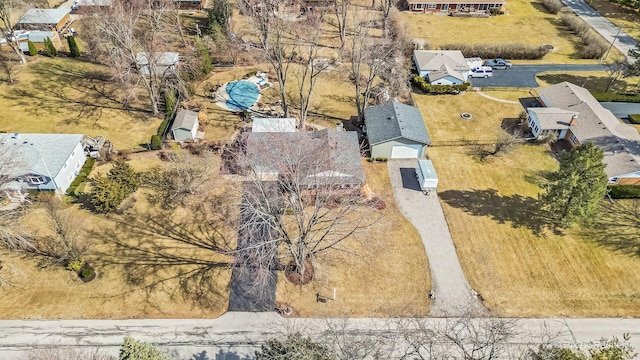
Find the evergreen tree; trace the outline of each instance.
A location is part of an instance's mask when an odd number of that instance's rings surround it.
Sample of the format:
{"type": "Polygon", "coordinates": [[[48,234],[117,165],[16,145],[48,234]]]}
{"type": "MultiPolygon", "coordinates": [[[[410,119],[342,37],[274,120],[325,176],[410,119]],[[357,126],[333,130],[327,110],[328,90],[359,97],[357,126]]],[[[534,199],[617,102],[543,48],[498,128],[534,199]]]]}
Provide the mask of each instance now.
{"type": "Polygon", "coordinates": [[[29,55],[32,56],[36,56],[38,55],[38,51],[34,44],[31,40],[28,40],[28,45],[29,55]]]}
{"type": "Polygon", "coordinates": [[[143,342],[136,341],[130,337],[126,336],[124,342],[121,346],[118,360],[172,360],[169,356],[163,353],[151,344],[143,342]]]}
{"type": "Polygon", "coordinates": [[[539,198],[543,207],[548,213],[550,219],[556,219],[558,226],[567,227],[578,221],[590,221],[597,214],[599,203],[605,195],[608,182],[608,178],[605,172],[604,155],[602,150],[589,142],[569,152],[563,152],[560,156],[560,169],[552,174],[549,182],[543,186],[544,191],[539,198]]]}
{"type": "Polygon", "coordinates": [[[260,351],[256,351],[255,355],[257,360],[274,360],[278,359],[299,360],[332,360],[337,358],[332,353],[328,347],[313,341],[311,338],[302,336],[301,334],[291,334],[283,341],[272,339],[262,346],[260,351]]]}
{"type": "Polygon", "coordinates": [[[45,51],[46,53],[49,57],[53,57],[57,56],[57,50],[54,45],[51,39],[50,38],[46,38],[44,43],[45,47],[45,51]]]}
{"type": "Polygon", "coordinates": [[[113,167],[105,177],[98,178],[95,183],[91,193],[90,201],[97,213],[106,213],[114,211],[129,195],[136,191],[139,185],[139,177],[127,162],[120,160],[115,163],[113,167]]]}
{"type": "Polygon", "coordinates": [[[117,183],[127,192],[127,196],[132,193],[136,191],[139,185],[139,177],[138,175],[129,164],[122,160],[118,160],[107,174],[107,178],[117,183]]]}
{"type": "Polygon", "coordinates": [[[208,15],[208,19],[209,31],[211,34],[211,29],[217,24],[220,28],[225,34],[228,32],[229,21],[232,14],[232,10],[228,0],[214,0],[213,7],[207,10],[208,15]]]}
{"type": "Polygon", "coordinates": [[[71,36],[68,36],[67,39],[69,49],[71,58],[72,57],[79,57],[81,54],[78,46],[75,40],[75,37],[71,36]]]}

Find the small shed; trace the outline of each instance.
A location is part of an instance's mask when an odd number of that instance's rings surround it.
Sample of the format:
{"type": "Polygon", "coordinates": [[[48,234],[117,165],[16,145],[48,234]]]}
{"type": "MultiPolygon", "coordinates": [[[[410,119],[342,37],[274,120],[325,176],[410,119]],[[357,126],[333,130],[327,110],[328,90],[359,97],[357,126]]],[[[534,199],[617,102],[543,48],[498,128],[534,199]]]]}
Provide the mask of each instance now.
{"type": "Polygon", "coordinates": [[[431,160],[420,159],[422,160],[418,160],[418,165],[416,168],[416,173],[419,184],[422,191],[426,194],[436,190],[438,183],[438,179],[433,165],[431,160]]]}
{"type": "Polygon", "coordinates": [[[180,110],[176,115],[175,119],[171,128],[171,132],[175,141],[193,141],[197,138],[197,134],[199,125],[198,117],[198,113],[193,111],[187,110],[180,110]]]}
{"type": "Polygon", "coordinates": [[[136,54],[136,62],[140,70],[140,74],[147,76],[151,75],[158,76],[171,76],[175,74],[179,65],[179,53],[175,52],[141,52],[136,54]]]}

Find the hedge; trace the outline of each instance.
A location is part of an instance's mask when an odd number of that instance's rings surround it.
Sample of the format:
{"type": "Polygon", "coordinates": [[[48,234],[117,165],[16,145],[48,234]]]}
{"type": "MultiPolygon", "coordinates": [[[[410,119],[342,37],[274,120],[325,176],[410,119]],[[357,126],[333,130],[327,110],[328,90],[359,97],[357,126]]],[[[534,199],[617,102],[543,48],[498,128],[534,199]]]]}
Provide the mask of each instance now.
{"type": "Polygon", "coordinates": [[[604,102],[625,102],[640,103],[640,94],[620,94],[603,92],[591,91],[592,95],[599,101],[604,102]]]}
{"type": "Polygon", "coordinates": [[[640,198],[640,186],[626,185],[617,185],[615,186],[608,186],[608,191],[610,196],[615,199],[636,198],[640,198]]]}
{"type": "Polygon", "coordinates": [[[440,47],[443,50],[458,50],[462,52],[465,57],[479,57],[487,59],[496,58],[502,58],[526,60],[535,60],[543,58],[550,50],[541,46],[528,45],[519,43],[503,43],[479,44],[457,43],[448,43],[450,44],[445,44],[440,47]]]}
{"type": "Polygon", "coordinates": [[[70,185],[67,190],[67,194],[77,196],[81,193],[84,188],[83,184],[85,183],[88,176],[93,168],[96,160],[93,158],[88,158],[83,166],[80,170],[78,175],[70,185]]]}
{"type": "Polygon", "coordinates": [[[170,89],[172,90],[167,91],[165,95],[165,117],[163,121],[158,128],[157,135],[161,137],[164,135],[166,131],[172,116],[175,108],[177,104],[176,93],[174,89],[170,89]]]}
{"type": "Polygon", "coordinates": [[[152,135],[150,144],[151,150],[160,150],[162,147],[162,137],[159,135],[152,135]]]}
{"type": "Polygon", "coordinates": [[[414,85],[423,92],[429,94],[458,94],[463,91],[467,90],[470,84],[469,83],[465,83],[461,85],[432,85],[427,82],[423,77],[419,76],[415,76],[412,81],[414,85]]]}
{"type": "Polygon", "coordinates": [[[640,114],[629,114],[628,117],[630,123],[635,124],[640,124],[640,114]]]}

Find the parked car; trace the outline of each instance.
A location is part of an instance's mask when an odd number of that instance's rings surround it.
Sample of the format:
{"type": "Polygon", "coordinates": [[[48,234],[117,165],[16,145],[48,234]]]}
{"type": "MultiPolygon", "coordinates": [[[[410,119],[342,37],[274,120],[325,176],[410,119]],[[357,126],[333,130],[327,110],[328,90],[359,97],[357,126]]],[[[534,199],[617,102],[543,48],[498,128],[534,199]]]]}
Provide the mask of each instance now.
{"type": "Polygon", "coordinates": [[[492,76],[493,74],[492,68],[489,66],[482,66],[474,68],[473,68],[471,72],[471,77],[474,78],[486,78],[492,76]]]}
{"type": "Polygon", "coordinates": [[[490,67],[494,69],[509,69],[513,66],[510,62],[505,60],[501,58],[495,58],[497,59],[490,60],[486,60],[484,65],[490,67]]]}

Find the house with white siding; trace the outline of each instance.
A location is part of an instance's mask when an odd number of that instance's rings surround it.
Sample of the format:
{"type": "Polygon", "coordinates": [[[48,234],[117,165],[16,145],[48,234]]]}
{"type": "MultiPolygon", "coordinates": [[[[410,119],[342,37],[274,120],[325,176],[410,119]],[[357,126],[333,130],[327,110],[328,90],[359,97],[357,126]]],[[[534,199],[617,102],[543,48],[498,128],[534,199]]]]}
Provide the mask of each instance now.
{"type": "Polygon", "coordinates": [[[460,50],[415,50],[413,57],[414,64],[419,75],[427,80],[433,85],[460,85],[467,81],[471,73],[471,69],[468,62],[460,50]]]}
{"type": "Polygon", "coordinates": [[[48,134],[26,133],[0,133],[0,152],[8,158],[3,160],[4,164],[0,169],[3,173],[1,177],[11,180],[1,186],[3,190],[49,190],[64,194],[78,174],[87,159],[82,141],[85,135],[79,134],[48,134]]]}
{"type": "Polygon", "coordinates": [[[447,13],[466,12],[485,11],[489,11],[492,9],[501,10],[506,1],[500,0],[477,0],[475,1],[463,0],[408,0],[409,12],[422,13],[438,13],[442,12],[447,13]]]}

